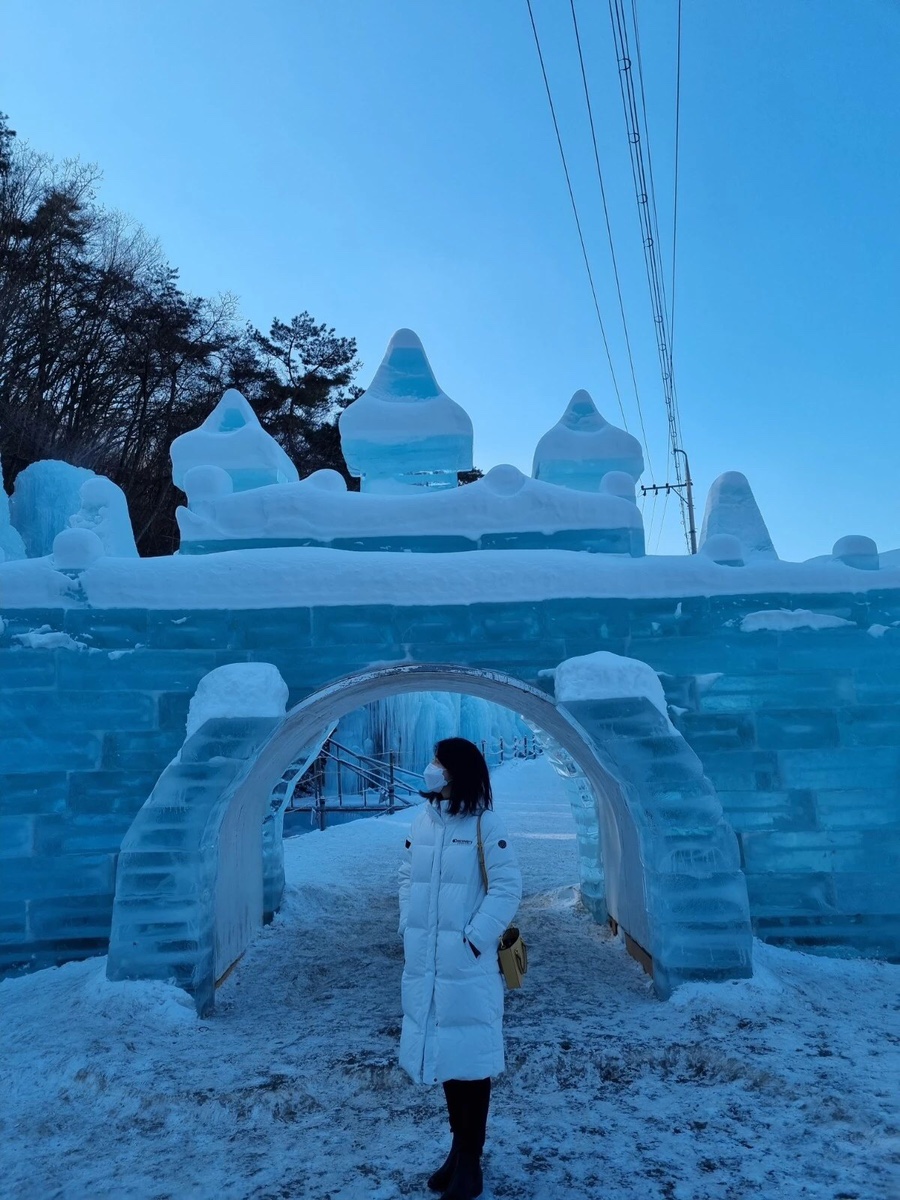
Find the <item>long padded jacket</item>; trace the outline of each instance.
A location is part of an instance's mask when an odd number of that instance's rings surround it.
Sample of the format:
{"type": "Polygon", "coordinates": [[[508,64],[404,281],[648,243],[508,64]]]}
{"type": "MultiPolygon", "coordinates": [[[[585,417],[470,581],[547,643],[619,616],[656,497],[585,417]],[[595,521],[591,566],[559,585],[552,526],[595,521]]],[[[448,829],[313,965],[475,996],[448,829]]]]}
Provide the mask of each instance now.
{"type": "Polygon", "coordinates": [[[489,887],[486,894],[477,855],[477,816],[448,815],[446,801],[427,802],[415,819],[400,868],[400,932],[404,939],[405,965],[402,981],[403,1017],[399,1063],[416,1082],[435,1083],[451,1079],[481,1079],[501,1073],[504,1067],[502,1026],[504,986],[497,961],[498,940],[515,915],[522,895],[521,871],[500,820],[492,810],[482,812],[482,836],[489,887]]]}

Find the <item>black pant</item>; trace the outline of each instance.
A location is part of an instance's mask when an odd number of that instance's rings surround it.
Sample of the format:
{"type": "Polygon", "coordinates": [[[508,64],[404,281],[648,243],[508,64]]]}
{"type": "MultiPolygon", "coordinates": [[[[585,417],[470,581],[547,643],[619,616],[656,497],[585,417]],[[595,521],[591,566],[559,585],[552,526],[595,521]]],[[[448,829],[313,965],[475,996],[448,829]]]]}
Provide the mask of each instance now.
{"type": "Polygon", "coordinates": [[[491,1090],[491,1078],[479,1080],[450,1080],[443,1083],[451,1130],[462,1149],[480,1155],[484,1147],[491,1090]]]}

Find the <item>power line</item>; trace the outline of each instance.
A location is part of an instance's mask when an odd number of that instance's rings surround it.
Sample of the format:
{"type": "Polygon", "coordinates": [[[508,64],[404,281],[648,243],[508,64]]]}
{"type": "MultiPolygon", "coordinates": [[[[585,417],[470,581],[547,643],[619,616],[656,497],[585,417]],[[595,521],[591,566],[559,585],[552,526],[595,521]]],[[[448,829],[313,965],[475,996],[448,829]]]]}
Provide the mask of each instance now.
{"type": "Polygon", "coordinates": [[[619,408],[626,430],[627,420],[613,364],[606,333],[601,314],[594,281],[587,252],[580,219],[572,185],[546,68],[533,13],[531,0],[526,0],[530,20],[550,110],[576,225],[595,310],[619,408]]]}
{"type": "Polygon", "coordinates": [[[574,0],[570,0],[570,4],[577,49],[592,140],[596,170],[598,179],[620,312],[644,447],[647,458],[647,464],[652,476],[653,470],[643,414],[625,311],[604,183],[600,160],[594,119],[581,43],[580,34],[574,0]]]}
{"type": "Polygon", "coordinates": [[[680,422],[672,368],[673,363],[655,192],[653,180],[646,106],[635,0],[631,0],[637,73],[642,104],[638,105],[629,40],[628,24],[622,0],[609,0],[609,9],[615,47],[634,187],[642,238],[645,268],[652,309],[667,418],[669,446],[679,497],[682,502],[682,518],[689,550],[693,548],[684,513],[685,498],[682,493],[689,480],[683,475],[680,457],[680,422]]]}

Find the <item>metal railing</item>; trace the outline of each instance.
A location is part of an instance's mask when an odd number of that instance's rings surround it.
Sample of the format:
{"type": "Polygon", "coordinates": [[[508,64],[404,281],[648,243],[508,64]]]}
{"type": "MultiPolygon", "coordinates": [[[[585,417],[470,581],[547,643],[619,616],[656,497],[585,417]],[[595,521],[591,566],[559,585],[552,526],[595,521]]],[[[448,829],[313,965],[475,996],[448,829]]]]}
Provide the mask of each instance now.
{"type": "MultiPolygon", "coordinates": [[[[390,751],[382,758],[357,752],[330,737],[325,743],[318,757],[298,779],[296,767],[288,767],[277,790],[291,792],[285,814],[309,813],[310,824],[325,830],[328,812],[367,815],[392,812],[420,803],[423,784],[421,774],[399,766],[396,751],[390,751]],[[347,787],[347,774],[351,781],[351,787],[347,787]]],[[[534,759],[544,752],[537,738],[527,735],[513,740],[499,738],[497,747],[488,747],[486,739],[481,742],[482,753],[503,762],[513,759],[534,759]]]]}

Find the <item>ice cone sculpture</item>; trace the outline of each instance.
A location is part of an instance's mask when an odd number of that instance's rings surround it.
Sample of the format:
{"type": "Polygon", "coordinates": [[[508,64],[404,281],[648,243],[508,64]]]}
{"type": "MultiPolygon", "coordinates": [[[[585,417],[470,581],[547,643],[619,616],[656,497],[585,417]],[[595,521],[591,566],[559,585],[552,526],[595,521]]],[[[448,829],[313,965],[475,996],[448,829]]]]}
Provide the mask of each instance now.
{"type": "Polygon", "coordinates": [[[774,559],[778,557],[767,528],[747,479],[742,473],[731,471],[719,476],[710,487],[700,538],[700,548],[704,546],[708,539],[721,534],[731,535],[739,540],[747,554],[774,559]]]}
{"type": "Polygon", "coordinates": [[[573,396],[559,422],[541,438],[535,451],[532,475],[536,479],[584,491],[599,491],[604,476],[611,472],[624,472],[636,481],[642,475],[644,464],[640,443],[632,435],[608,422],[599,412],[587,390],[579,390],[573,396]]]}
{"type": "Polygon", "coordinates": [[[192,468],[215,466],[223,469],[231,478],[234,491],[238,492],[278,483],[298,481],[298,472],[284,449],[265,431],[245,397],[235,389],[228,389],[214,409],[198,428],[177,437],[170,448],[175,486],[184,491],[184,478],[192,468]]]}
{"type": "Polygon", "coordinates": [[[419,337],[410,329],[401,329],[392,337],[383,360],[367,390],[341,413],[339,425],[343,452],[350,473],[361,479],[361,491],[396,493],[412,489],[456,487],[458,472],[472,469],[473,428],[467,413],[439,388],[419,337]]]}

